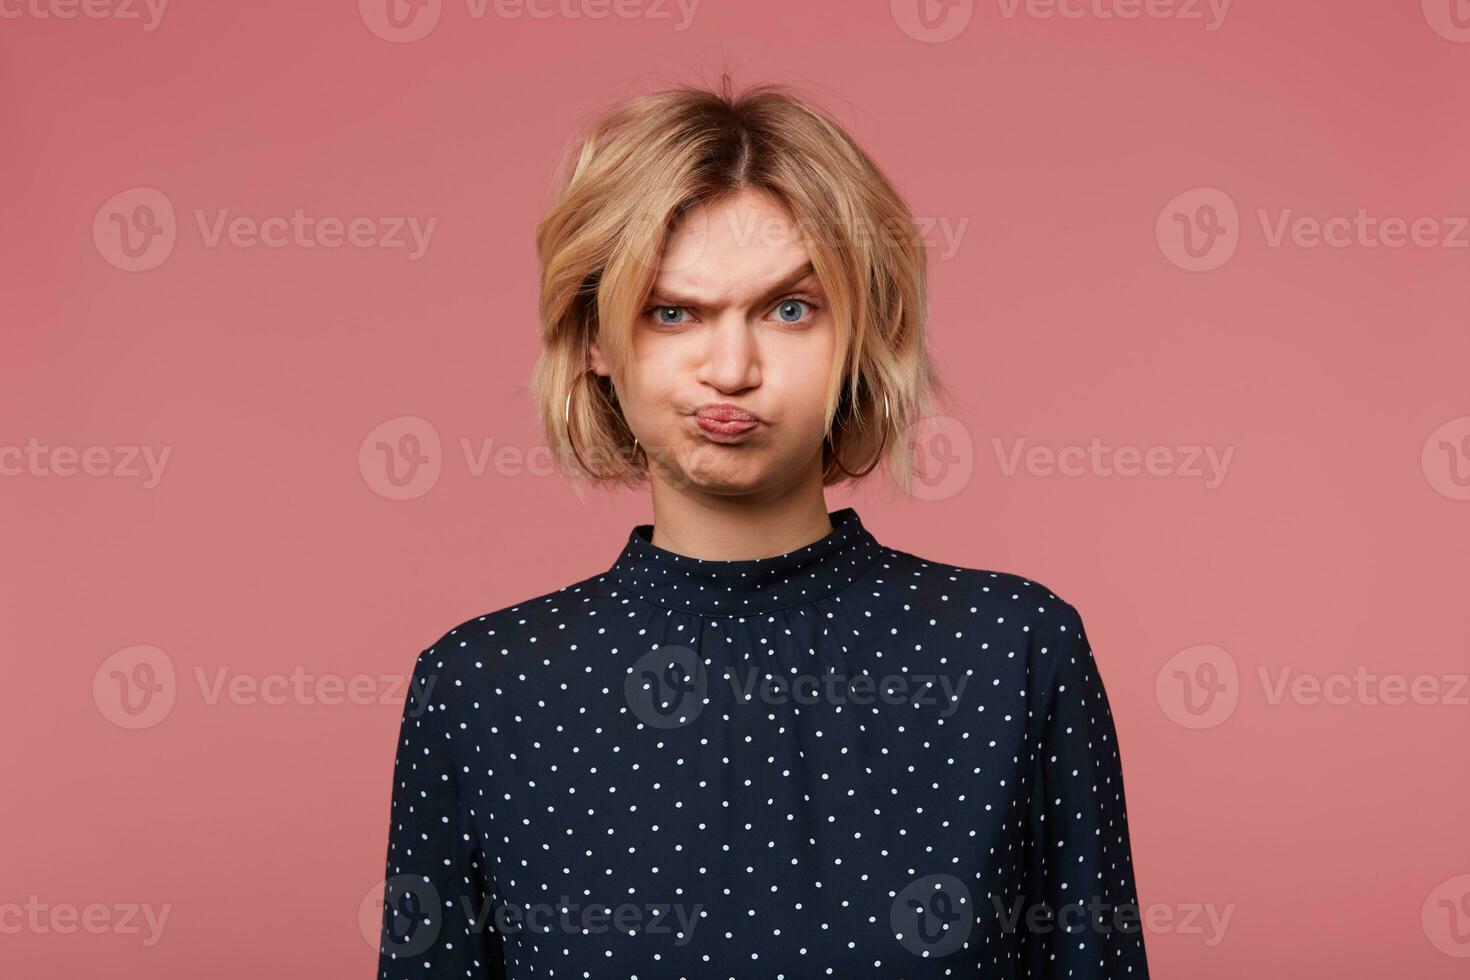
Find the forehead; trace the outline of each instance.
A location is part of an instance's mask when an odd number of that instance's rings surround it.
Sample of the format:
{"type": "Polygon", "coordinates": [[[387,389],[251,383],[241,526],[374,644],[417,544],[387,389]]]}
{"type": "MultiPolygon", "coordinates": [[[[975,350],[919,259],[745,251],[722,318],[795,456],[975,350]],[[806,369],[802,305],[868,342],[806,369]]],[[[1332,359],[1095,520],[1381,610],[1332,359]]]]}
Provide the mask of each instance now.
{"type": "Polygon", "coordinates": [[[699,205],[687,211],[671,233],[662,254],[653,290],[700,297],[714,303],[755,299],[810,261],[802,230],[780,203],[763,193],[748,189],[708,205],[699,205]]]}

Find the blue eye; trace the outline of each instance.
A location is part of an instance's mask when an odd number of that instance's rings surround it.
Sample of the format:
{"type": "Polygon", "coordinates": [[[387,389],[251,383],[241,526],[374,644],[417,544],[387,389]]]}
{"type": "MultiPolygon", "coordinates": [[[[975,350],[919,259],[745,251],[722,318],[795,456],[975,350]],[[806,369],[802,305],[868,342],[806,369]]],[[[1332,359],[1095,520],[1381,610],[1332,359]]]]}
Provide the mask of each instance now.
{"type": "Polygon", "coordinates": [[[778,316],[783,323],[793,324],[801,322],[804,318],[799,308],[804,307],[814,310],[814,305],[804,300],[789,298],[781,302],[776,308],[778,316]],[[787,313],[792,313],[795,318],[790,320],[783,317],[787,313]]]}
{"type": "MultiPolygon", "coordinates": [[[[813,301],[791,297],[783,300],[774,308],[779,322],[789,325],[798,325],[809,319],[820,307],[813,301]]],[[[679,306],[652,306],[645,309],[644,316],[651,318],[656,325],[673,326],[683,325],[688,321],[680,317],[687,313],[687,309],[679,306]]]]}

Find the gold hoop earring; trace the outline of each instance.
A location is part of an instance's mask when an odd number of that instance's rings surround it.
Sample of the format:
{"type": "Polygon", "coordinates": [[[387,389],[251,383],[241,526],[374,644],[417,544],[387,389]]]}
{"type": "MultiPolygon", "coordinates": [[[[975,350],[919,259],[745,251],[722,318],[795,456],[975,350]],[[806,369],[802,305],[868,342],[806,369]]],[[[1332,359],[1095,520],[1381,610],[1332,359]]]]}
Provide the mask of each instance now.
{"type": "MultiPolygon", "coordinates": [[[[609,477],[593,472],[585,463],[579,453],[571,432],[570,419],[570,409],[572,396],[585,376],[594,373],[589,370],[580,372],[568,390],[564,405],[564,420],[565,438],[581,468],[596,479],[605,479],[618,476],[632,469],[632,464],[626,462],[623,468],[609,477]]],[[[633,450],[635,456],[641,451],[646,463],[647,459],[646,450],[641,450],[637,436],[635,434],[633,450]]],[[[632,434],[631,429],[623,419],[623,426],[632,434]]],[[[619,418],[623,418],[620,411],[619,418]]]]}
{"type": "Polygon", "coordinates": [[[882,459],[891,422],[888,396],[885,391],[883,395],[884,403],[884,422],[882,436],[879,447],[872,462],[869,467],[859,473],[848,471],[839,458],[836,448],[835,443],[831,443],[830,432],[827,438],[832,447],[832,460],[843,473],[850,477],[860,478],[872,472],[882,459]]]}

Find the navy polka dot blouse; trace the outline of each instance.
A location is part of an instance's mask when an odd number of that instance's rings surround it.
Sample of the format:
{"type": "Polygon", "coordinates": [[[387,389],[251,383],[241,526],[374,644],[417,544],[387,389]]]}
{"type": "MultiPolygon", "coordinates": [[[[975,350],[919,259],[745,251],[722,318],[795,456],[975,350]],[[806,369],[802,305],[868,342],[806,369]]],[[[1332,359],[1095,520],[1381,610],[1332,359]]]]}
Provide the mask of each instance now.
{"type": "Polygon", "coordinates": [[[834,530],[808,547],[755,560],[697,560],[652,545],[652,525],[636,525],[610,569],[568,587],[462,623],[418,655],[402,717],[393,780],[379,972],[380,978],[637,978],[786,978],[1146,978],[1119,751],[1107,696],[1077,610],[1042,585],[1015,575],[934,563],[879,544],[851,507],[830,514],[834,530]]]}

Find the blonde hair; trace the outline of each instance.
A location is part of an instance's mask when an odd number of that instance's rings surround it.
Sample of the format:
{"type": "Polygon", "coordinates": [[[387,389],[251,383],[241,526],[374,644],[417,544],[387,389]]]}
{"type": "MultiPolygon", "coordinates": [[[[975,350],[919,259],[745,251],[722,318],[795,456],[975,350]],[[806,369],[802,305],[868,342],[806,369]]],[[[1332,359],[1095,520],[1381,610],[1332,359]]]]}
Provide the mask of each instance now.
{"type": "Polygon", "coordinates": [[[786,209],[800,232],[838,327],[838,353],[827,385],[823,485],[851,479],[837,464],[857,473],[885,460],[890,477],[905,490],[912,484],[906,431],[943,389],[926,347],[926,253],[908,208],[888,180],[838,123],[776,84],[760,85],[735,96],[725,76],[719,92],[682,86],[627,98],[600,116],[570,147],[556,175],[558,194],[537,228],[542,349],[530,385],[547,445],[568,473],[583,474],[567,441],[566,403],[571,394],[569,426],[581,459],[609,486],[646,481],[648,455],[638,456],[609,378],[589,372],[588,343],[597,338],[616,376],[630,353],[630,330],[649,296],[668,237],[686,210],[747,189],[764,191],[786,209]]]}

